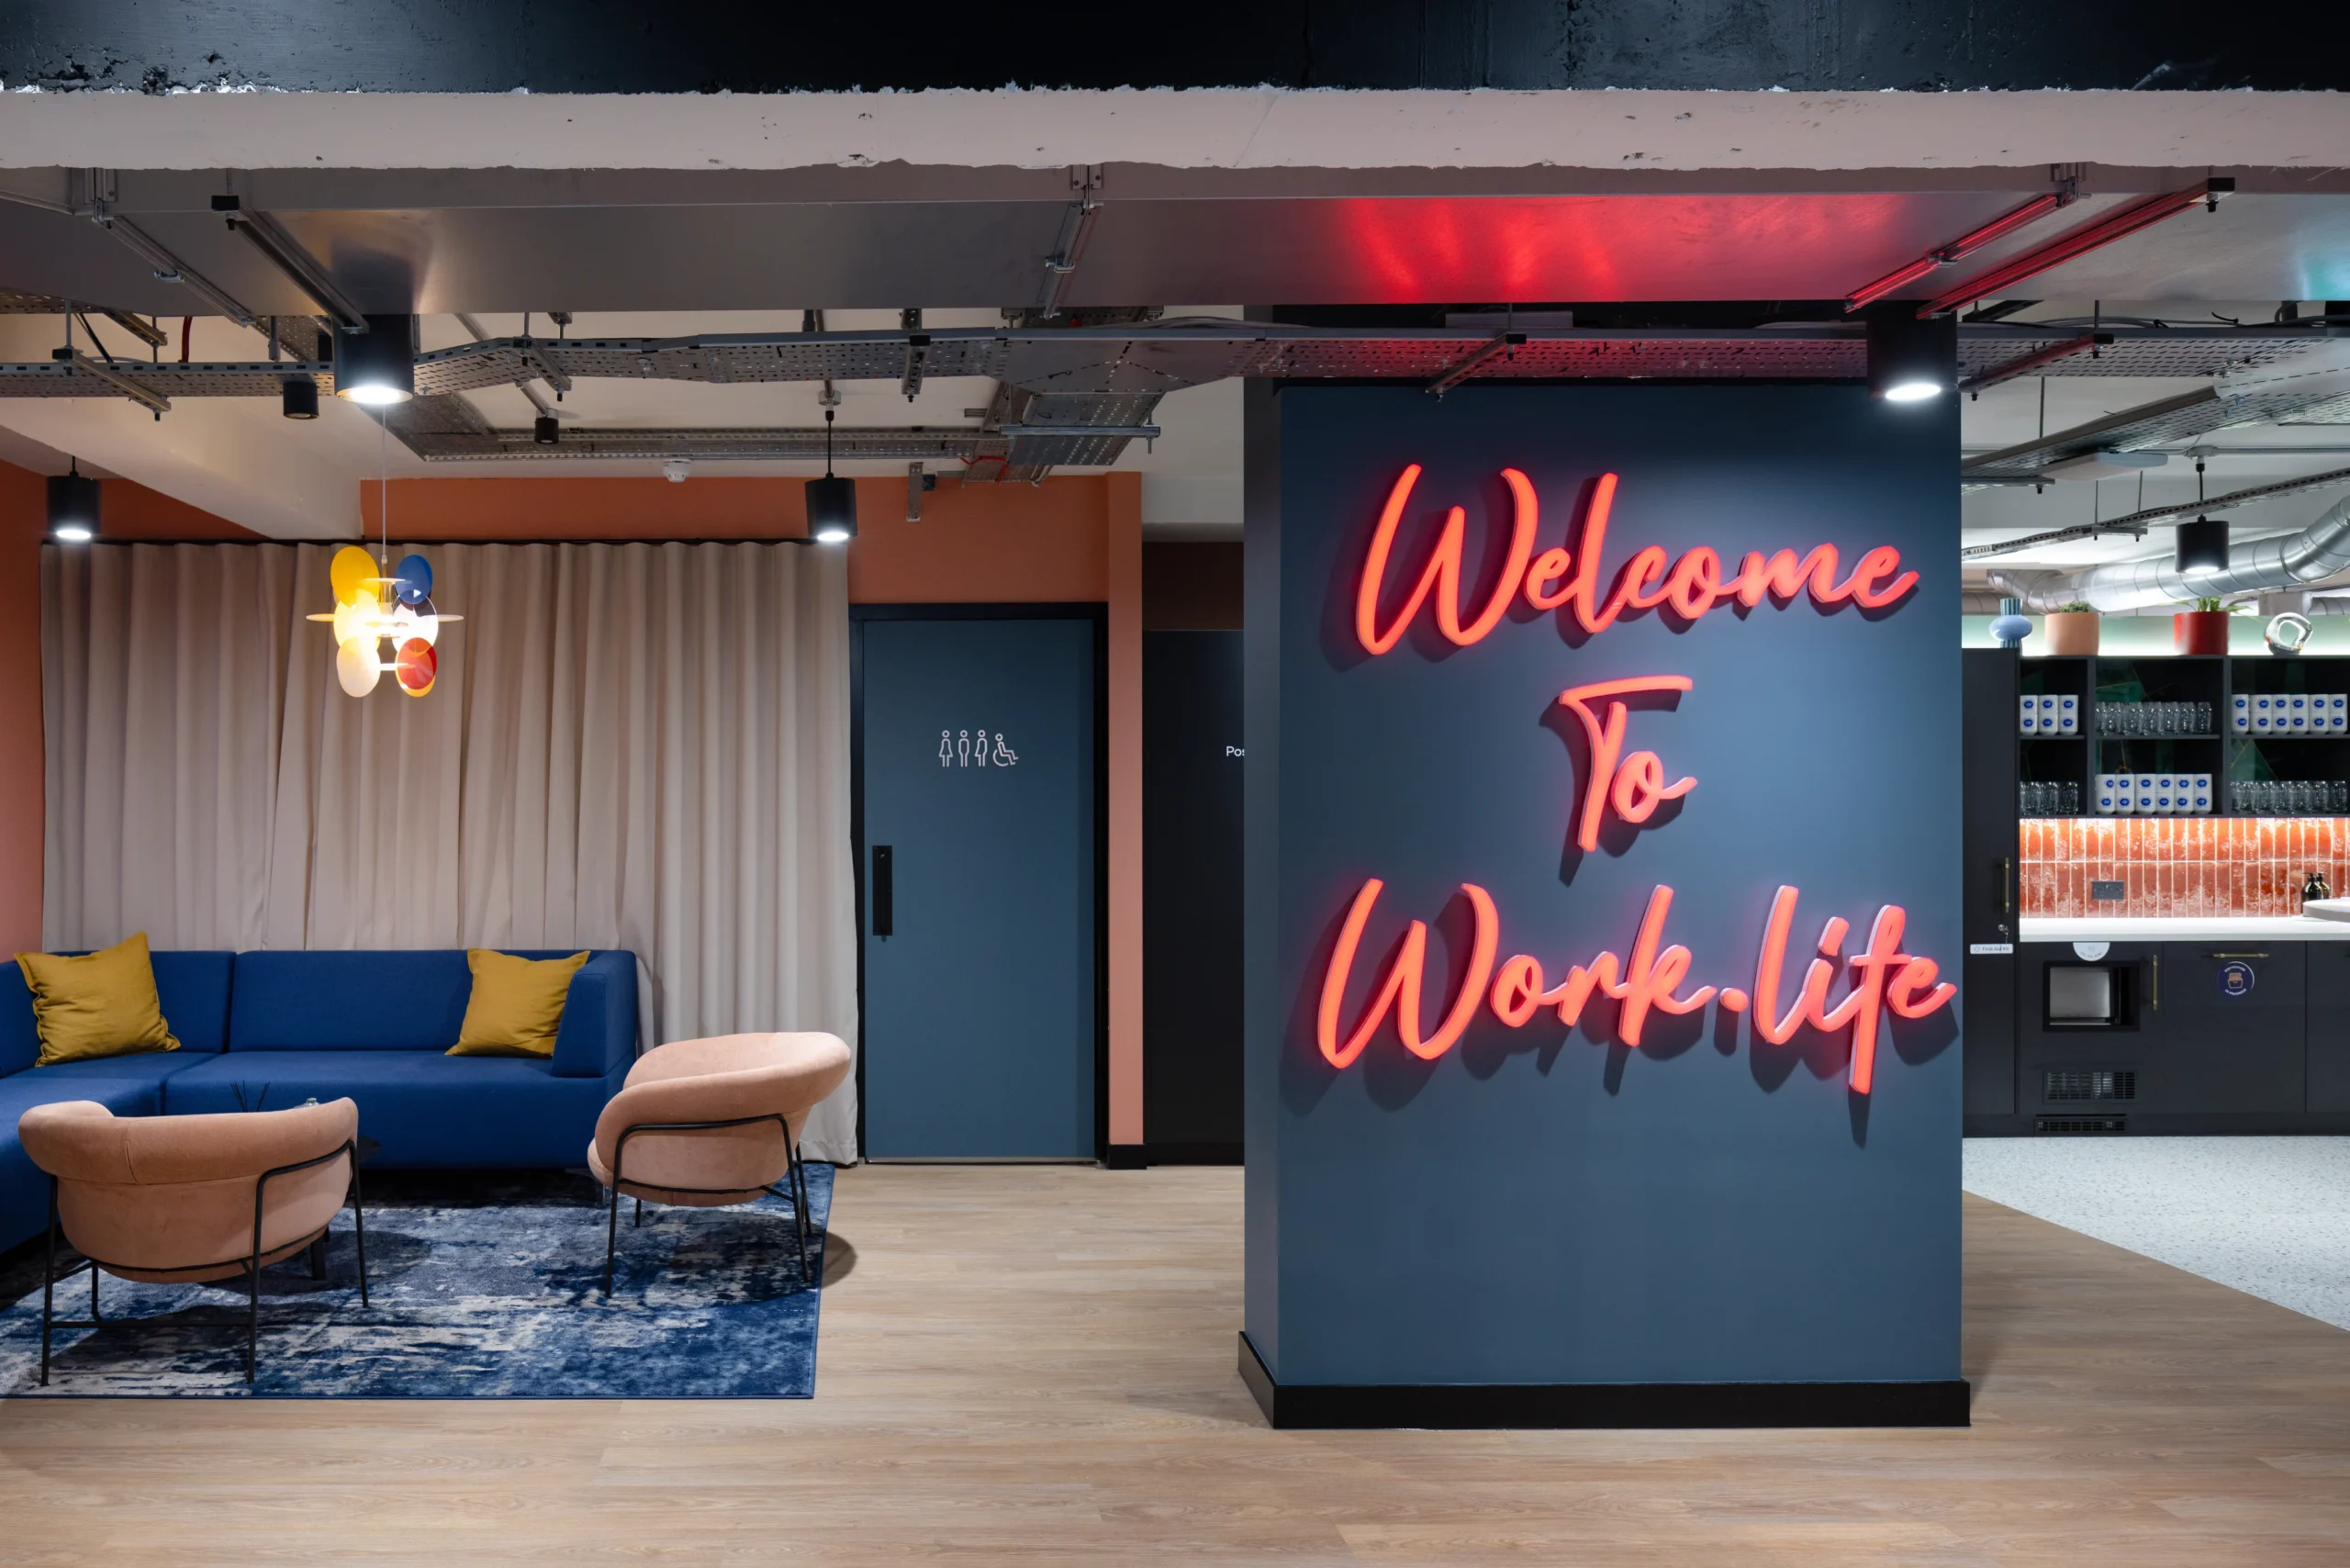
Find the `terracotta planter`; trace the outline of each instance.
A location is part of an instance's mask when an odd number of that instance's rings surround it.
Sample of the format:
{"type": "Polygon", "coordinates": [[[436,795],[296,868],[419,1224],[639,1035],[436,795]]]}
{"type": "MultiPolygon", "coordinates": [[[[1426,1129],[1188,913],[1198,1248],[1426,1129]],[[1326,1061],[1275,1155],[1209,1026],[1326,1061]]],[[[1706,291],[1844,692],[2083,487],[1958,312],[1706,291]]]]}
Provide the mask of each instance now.
{"type": "Polygon", "coordinates": [[[2052,611],[2042,618],[2047,654],[2061,656],[2094,656],[2098,651],[2101,619],[2098,612],[2093,611],[2052,611]]]}
{"type": "Polygon", "coordinates": [[[2180,655],[2225,655],[2228,651],[2228,637],[2231,616],[2227,611],[2197,611],[2174,613],[2174,651],[2180,655]]]}

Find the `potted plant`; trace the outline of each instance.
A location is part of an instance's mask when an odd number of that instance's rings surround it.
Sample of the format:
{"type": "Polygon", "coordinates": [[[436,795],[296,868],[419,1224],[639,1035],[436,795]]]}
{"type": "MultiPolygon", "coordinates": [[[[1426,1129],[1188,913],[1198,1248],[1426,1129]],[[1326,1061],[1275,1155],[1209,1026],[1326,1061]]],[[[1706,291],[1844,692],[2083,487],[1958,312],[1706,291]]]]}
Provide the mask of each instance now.
{"type": "Polygon", "coordinates": [[[2074,601],[2044,615],[2042,628],[2048,655],[2065,656],[2092,656],[2098,653],[2099,644],[2100,617],[2094,608],[2086,602],[2074,601]]]}
{"type": "Polygon", "coordinates": [[[2191,609],[2174,613],[2174,653],[2180,655],[2226,655],[2228,651],[2230,613],[2222,599],[2214,596],[2196,599],[2191,609]]]}

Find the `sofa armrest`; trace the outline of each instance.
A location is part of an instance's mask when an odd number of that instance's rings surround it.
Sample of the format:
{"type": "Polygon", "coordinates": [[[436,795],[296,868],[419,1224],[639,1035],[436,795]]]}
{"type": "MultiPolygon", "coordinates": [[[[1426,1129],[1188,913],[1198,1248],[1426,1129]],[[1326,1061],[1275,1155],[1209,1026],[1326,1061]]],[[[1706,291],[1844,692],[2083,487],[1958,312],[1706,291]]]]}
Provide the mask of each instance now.
{"type": "Polygon", "coordinates": [[[552,1070],[554,1076],[600,1078],[624,1069],[634,1058],[637,1029],[636,971],[632,954],[609,950],[595,953],[572,978],[553,1054],[552,1070]]]}

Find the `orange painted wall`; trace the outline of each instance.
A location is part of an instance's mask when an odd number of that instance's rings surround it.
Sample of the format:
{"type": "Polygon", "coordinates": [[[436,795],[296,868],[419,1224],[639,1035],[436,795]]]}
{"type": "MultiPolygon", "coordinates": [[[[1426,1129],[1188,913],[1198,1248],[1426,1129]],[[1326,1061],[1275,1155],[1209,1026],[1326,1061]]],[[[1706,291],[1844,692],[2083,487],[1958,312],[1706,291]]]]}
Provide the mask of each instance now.
{"type": "MultiPolygon", "coordinates": [[[[48,532],[45,476],[0,461],[0,665],[12,678],[0,684],[0,954],[40,946],[44,827],[44,744],[41,706],[39,553],[48,532]]],[[[259,538],[249,530],[131,481],[102,480],[101,537],[108,541],[218,540],[259,538]]]]}
{"type": "Polygon", "coordinates": [[[101,538],[107,542],[142,542],[258,540],[263,536],[192,505],[127,479],[103,480],[101,538]]]}
{"type": "Polygon", "coordinates": [[[40,945],[44,828],[44,756],[41,704],[39,553],[46,532],[46,489],[42,476],[0,462],[0,667],[9,674],[0,684],[0,953],[39,949],[40,945]]]}
{"type": "MultiPolygon", "coordinates": [[[[905,521],[903,478],[858,479],[860,530],[847,554],[852,603],[1102,602],[1108,606],[1109,1106],[1111,1142],[1139,1145],[1144,1139],[1142,1025],[1142,555],[1138,475],[1050,477],[1043,485],[967,485],[950,478],[923,498],[921,522],[905,521]]],[[[695,476],[678,484],[659,478],[423,478],[391,482],[388,496],[394,541],[797,538],[805,534],[802,480],[792,478],[695,476]]],[[[363,515],[370,531],[380,525],[379,489],[362,487],[363,515]]]]}
{"type": "MultiPolygon", "coordinates": [[[[1136,476],[1055,477],[1040,485],[967,485],[949,477],[923,498],[920,523],[904,521],[905,485],[901,477],[858,479],[860,534],[848,549],[852,603],[1103,601],[1108,596],[1107,498],[1113,482],[1139,491],[1136,476]]],[[[388,493],[395,540],[436,541],[783,538],[804,536],[803,481],[793,478],[696,476],[678,484],[657,478],[412,479],[392,482],[388,493]]],[[[362,487],[363,521],[371,533],[381,525],[379,488],[362,487]]]]}

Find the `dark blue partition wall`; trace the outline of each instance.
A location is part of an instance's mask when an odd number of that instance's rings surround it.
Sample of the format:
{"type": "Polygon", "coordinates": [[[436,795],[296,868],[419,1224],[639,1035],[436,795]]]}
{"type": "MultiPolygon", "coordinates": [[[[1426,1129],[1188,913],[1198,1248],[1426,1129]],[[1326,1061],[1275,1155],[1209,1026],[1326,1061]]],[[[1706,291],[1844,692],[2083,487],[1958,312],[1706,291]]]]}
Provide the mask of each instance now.
{"type": "Polygon", "coordinates": [[[1282,1424],[1597,1424],[1960,1421],[1960,1137],[1959,965],[1955,409],[1874,404],[1858,386],[1467,386],[1438,401],[1416,388],[1250,387],[1248,442],[1248,1295],[1243,1371],[1282,1424]],[[1396,630],[1459,506],[1460,562],[1396,630]],[[1365,619],[1360,585],[1392,502],[1389,563],[1365,619]],[[1423,949],[1417,1015],[1387,983],[1423,949]],[[1571,1028],[1559,1019],[1577,965],[1590,991],[1571,1028]],[[1662,599],[1595,631],[1612,597],[1662,599]],[[1565,702],[1562,692],[1623,680],[1645,689],[1565,702]],[[1759,973],[1776,913],[1780,976],[1759,973]],[[1573,593],[1583,554],[1597,561],[1586,600],[1573,593]],[[1586,547],[1594,510],[1606,514],[1604,544],[1586,547]],[[1595,750],[1606,768],[1586,815],[1595,750]]]}

